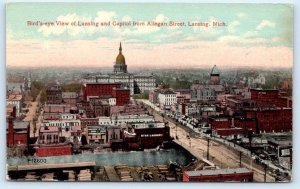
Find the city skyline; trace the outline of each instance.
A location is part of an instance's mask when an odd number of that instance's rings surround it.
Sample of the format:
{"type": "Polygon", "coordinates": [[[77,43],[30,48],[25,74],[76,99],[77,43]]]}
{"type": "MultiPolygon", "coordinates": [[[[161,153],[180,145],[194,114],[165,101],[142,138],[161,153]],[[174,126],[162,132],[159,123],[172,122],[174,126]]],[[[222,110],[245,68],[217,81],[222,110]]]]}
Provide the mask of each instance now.
{"type": "Polygon", "coordinates": [[[7,66],[14,67],[112,67],[118,52],[118,45],[121,40],[123,47],[123,53],[129,67],[166,68],[193,68],[210,67],[215,64],[221,67],[258,67],[291,68],[293,64],[293,23],[292,6],[283,4],[263,5],[254,4],[247,6],[238,5],[184,4],[123,4],[115,6],[117,4],[69,4],[70,6],[59,6],[59,4],[18,4],[7,4],[7,32],[6,46],[7,54],[7,66]],[[57,21],[70,22],[76,21],[85,22],[131,22],[137,21],[146,22],[168,23],[172,21],[177,22],[185,22],[187,26],[163,26],[159,27],[154,26],[90,27],[55,26],[51,27],[43,26],[28,26],[28,21],[35,22],[53,22],[57,21]],[[193,22],[210,23],[217,22],[226,24],[226,26],[214,27],[194,27],[187,25],[193,22]],[[174,14],[174,10],[180,10],[180,14],[174,14]],[[132,9],[143,10],[143,14],[139,11],[132,11],[132,9]],[[45,11],[50,6],[51,11],[45,11]]]}

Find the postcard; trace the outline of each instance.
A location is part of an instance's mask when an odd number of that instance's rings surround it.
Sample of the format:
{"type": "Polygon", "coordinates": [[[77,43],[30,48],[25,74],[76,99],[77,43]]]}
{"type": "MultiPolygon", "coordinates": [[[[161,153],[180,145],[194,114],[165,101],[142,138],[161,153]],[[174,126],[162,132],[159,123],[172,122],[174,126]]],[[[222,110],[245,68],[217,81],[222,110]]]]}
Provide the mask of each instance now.
{"type": "Polygon", "coordinates": [[[6,178],[10,181],[60,181],[135,182],[287,182],[292,181],[293,149],[292,104],[293,34],[293,6],[289,4],[212,4],[190,3],[7,3],[6,8],[6,152],[6,178]]]}

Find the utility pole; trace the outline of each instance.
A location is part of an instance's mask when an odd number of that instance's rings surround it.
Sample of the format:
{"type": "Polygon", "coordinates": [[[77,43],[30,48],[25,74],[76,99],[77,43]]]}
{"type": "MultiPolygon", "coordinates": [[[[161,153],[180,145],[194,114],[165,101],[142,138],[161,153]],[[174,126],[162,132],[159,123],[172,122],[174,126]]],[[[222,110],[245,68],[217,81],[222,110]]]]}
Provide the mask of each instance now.
{"type": "Polygon", "coordinates": [[[177,122],[175,125],[175,135],[176,139],[178,139],[177,132],[177,122]]]}
{"type": "Polygon", "coordinates": [[[241,151],[239,152],[240,156],[239,166],[242,167],[242,152],[241,151]]]}
{"type": "Polygon", "coordinates": [[[191,149],[191,140],[190,131],[189,133],[189,145],[191,149]]]}
{"type": "Polygon", "coordinates": [[[209,148],[210,142],[210,138],[206,138],[208,139],[207,142],[207,160],[209,160],[209,148]]]}
{"type": "Polygon", "coordinates": [[[267,172],[267,166],[264,162],[264,182],[266,182],[267,172]]]}

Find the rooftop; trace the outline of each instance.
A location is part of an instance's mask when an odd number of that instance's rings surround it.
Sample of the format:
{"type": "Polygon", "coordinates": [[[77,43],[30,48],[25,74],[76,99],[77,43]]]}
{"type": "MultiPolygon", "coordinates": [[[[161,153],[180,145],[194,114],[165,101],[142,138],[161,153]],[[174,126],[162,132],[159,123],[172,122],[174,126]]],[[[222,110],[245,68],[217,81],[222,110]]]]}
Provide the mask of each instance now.
{"type": "Polygon", "coordinates": [[[287,139],[285,140],[279,140],[281,139],[277,140],[272,138],[272,139],[267,141],[270,143],[271,143],[275,144],[279,146],[292,146],[292,140],[287,139]]]}
{"type": "Polygon", "coordinates": [[[14,129],[27,129],[29,124],[29,122],[21,121],[14,121],[14,129]]]}
{"type": "Polygon", "coordinates": [[[53,127],[55,126],[51,127],[52,126],[48,127],[45,127],[41,126],[40,129],[40,133],[48,133],[55,132],[59,132],[59,127],[53,127]]]}
{"type": "Polygon", "coordinates": [[[13,100],[18,101],[22,100],[23,96],[20,94],[10,94],[7,98],[7,100],[13,100]]]}
{"type": "Polygon", "coordinates": [[[207,170],[191,171],[187,171],[185,172],[187,175],[192,177],[193,176],[207,176],[214,175],[231,174],[238,174],[249,173],[253,172],[245,168],[236,168],[234,169],[223,169],[207,170]]]}
{"type": "Polygon", "coordinates": [[[75,92],[62,92],[62,98],[76,98],[77,97],[77,93],[75,92]]]}

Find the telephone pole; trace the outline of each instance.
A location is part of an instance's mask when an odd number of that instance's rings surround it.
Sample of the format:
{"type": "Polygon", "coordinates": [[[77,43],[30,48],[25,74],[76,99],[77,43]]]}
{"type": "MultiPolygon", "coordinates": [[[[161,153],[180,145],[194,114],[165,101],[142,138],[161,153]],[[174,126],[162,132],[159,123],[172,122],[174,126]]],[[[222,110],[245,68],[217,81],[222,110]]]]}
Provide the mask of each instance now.
{"type": "Polygon", "coordinates": [[[242,167],[242,152],[240,150],[239,154],[240,154],[239,166],[242,167]]]}
{"type": "Polygon", "coordinates": [[[208,139],[207,142],[207,160],[209,160],[209,148],[210,142],[210,138],[206,138],[208,139]]]}
{"type": "Polygon", "coordinates": [[[264,164],[264,182],[266,182],[267,178],[266,179],[267,175],[267,166],[265,162],[264,164]]]}

